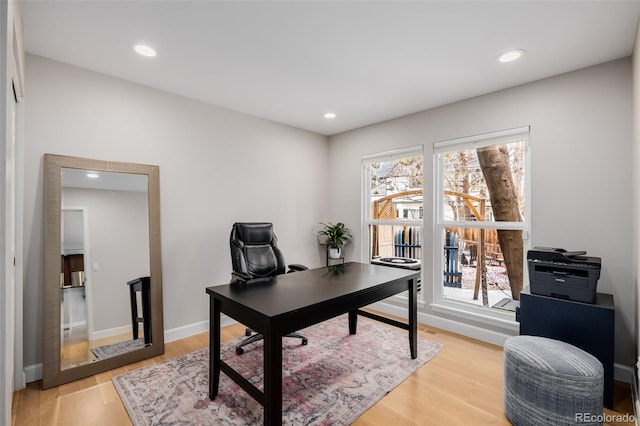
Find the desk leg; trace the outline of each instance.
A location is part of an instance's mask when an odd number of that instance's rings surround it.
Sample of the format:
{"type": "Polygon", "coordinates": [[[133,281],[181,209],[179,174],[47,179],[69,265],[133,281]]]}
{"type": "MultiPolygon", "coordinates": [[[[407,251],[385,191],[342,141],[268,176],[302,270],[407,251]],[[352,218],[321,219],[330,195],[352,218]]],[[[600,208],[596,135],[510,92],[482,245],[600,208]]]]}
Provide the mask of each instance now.
{"type": "Polygon", "coordinates": [[[218,393],[220,374],[220,320],[220,301],[211,296],[210,297],[210,317],[209,348],[210,352],[209,367],[209,399],[214,400],[218,393]]]}
{"type": "Polygon", "coordinates": [[[408,285],[408,292],[409,296],[408,305],[409,338],[410,350],[412,360],[417,358],[417,279],[410,279],[408,285]]]}
{"type": "Polygon", "coordinates": [[[282,335],[270,328],[264,336],[264,425],[282,425],[282,394],[283,390],[282,379],[282,335]]]}
{"type": "Polygon", "coordinates": [[[132,334],[134,340],[138,339],[139,334],[138,325],[138,320],[137,303],[136,292],[134,289],[134,285],[129,285],[130,293],[131,316],[132,322],[132,334]]]}
{"type": "Polygon", "coordinates": [[[349,332],[350,336],[356,334],[357,330],[357,320],[358,316],[357,314],[357,310],[353,310],[348,312],[349,332]]]}
{"type": "MultiPolygon", "coordinates": [[[[143,322],[144,340],[145,344],[151,344],[151,313],[150,294],[150,290],[148,282],[145,286],[143,283],[141,292],[142,298],[143,322]]],[[[138,327],[136,323],[136,334],[138,334],[138,327]]]]}

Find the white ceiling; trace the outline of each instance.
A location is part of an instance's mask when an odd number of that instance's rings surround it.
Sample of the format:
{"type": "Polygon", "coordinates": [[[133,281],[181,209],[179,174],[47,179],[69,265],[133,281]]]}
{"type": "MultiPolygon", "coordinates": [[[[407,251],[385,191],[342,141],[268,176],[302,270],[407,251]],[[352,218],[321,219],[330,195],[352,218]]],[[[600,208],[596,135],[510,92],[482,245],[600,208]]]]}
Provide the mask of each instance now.
{"type": "Polygon", "coordinates": [[[321,134],[330,135],[464,99],[631,55],[640,11],[640,1],[240,1],[173,1],[22,0],[25,48],[28,52],[321,134]],[[525,49],[527,54],[516,63],[502,64],[495,59],[499,53],[514,48],[525,49]],[[156,58],[144,58],[133,52],[132,45],[145,42],[159,51],[156,58]],[[322,116],[327,110],[338,114],[332,121],[322,116]]]}

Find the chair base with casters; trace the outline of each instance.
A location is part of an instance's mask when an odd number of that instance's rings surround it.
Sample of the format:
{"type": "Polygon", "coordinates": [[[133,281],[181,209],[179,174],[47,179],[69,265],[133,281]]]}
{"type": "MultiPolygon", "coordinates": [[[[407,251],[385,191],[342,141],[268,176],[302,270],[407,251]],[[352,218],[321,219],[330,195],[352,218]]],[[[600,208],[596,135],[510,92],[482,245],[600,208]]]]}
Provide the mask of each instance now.
{"type": "MultiPolygon", "coordinates": [[[[244,353],[243,347],[250,344],[263,339],[263,336],[260,334],[252,334],[253,332],[252,330],[247,328],[245,332],[245,336],[251,336],[239,343],[235,348],[236,354],[240,355],[244,353]]],[[[296,333],[291,333],[284,336],[286,337],[297,338],[302,339],[302,345],[308,345],[308,339],[300,334],[296,333]]]]}

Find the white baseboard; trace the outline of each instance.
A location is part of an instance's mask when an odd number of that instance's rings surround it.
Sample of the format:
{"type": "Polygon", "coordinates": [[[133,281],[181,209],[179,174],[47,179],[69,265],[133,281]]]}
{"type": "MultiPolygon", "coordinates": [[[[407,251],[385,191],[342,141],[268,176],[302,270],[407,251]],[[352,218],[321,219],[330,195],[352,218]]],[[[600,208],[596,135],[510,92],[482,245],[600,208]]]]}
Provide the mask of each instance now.
{"type": "Polygon", "coordinates": [[[76,321],[68,323],[63,324],[62,326],[64,330],[66,330],[75,327],[86,326],[87,322],[88,321],[84,320],[82,321],[76,321]]]}
{"type": "Polygon", "coordinates": [[[132,331],[131,325],[123,326],[92,332],[92,340],[96,340],[100,339],[127,334],[131,335],[132,331]]]}
{"type": "MultiPolygon", "coordinates": [[[[428,325],[493,344],[503,346],[506,340],[510,335],[493,331],[424,313],[418,312],[418,322],[428,325]]],[[[166,329],[164,335],[166,343],[178,340],[209,331],[209,321],[203,321],[167,330],[166,329]]],[[[628,383],[633,383],[635,373],[632,367],[614,363],[614,379],[628,383]]],[[[378,302],[368,306],[374,309],[393,315],[406,318],[406,307],[397,306],[382,302],[378,302]]],[[[27,383],[42,379],[42,363],[28,366],[24,370],[27,383]]],[[[225,315],[221,315],[221,326],[231,325],[238,322],[225,315]]]]}
{"type": "MultiPolygon", "coordinates": [[[[511,334],[501,333],[494,331],[448,319],[420,312],[418,312],[418,322],[465,336],[473,338],[500,346],[503,346],[506,339],[512,336],[511,334]]],[[[407,308],[382,302],[378,302],[367,306],[392,315],[406,318],[407,314],[407,308]]]]}
{"type": "Polygon", "coordinates": [[[20,390],[25,388],[26,386],[27,381],[26,380],[26,375],[24,369],[23,369],[21,377],[18,380],[14,385],[15,388],[14,391],[20,390]]]}
{"type": "MultiPolygon", "coordinates": [[[[169,330],[165,330],[164,337],[165,335],[165,342],[169,342],[189,337],[198,334],[209,331],[209,321],[203,321],[201,322],[195,323],[175,328],[169,330]]],[[[131,332],[131,325],[127,325],[110,329],[94,332],[92,336],[93,340],[110,337],[121,335],[131,332]]],[[[231,325],[234,321],[225,315],[221,315],[221,326],[231,325]]]]}
{"type": "Polygon", "coordinates": [[[42,379],[42,363],[41,363],[33,365],[27,366],[24,368],[24,374],[26,383],[28,383],[42,379]]]}
{"type": "Polygon", "coordinates": [[[634,369],[632,367],[620,364],[614,363],[614,379],[623,382],[627,383],[632,384],[634,379],[635,375],[634,369]]]}
{"type": "MultiPolygon", "coordinates": [[[[178,340],[209,331],[209,320],[183,326],[168,330],[165,330],[165,342],[170,342],[178,340]]],[[[221,316],[221,325],[222,327],[233,324],[238,322],[223,314],[221,316]]]]}
{"type": "Polygon", "coordinates": [[[165,343],[171,342],[192,336],[198,334],[209,331],[209,321],[203,321],[201,322],[195,323],[175,328],[169,330],[165,330],[165,343]]]}
{"type": "MultiPolygon", "coordinates": [[[[419,312],[418,315],[418,322],[462,335],[500,346],[504,346],[504,343],[511,335],[488,330],[471,325],[419,312]]],[[[633,383],[635,375],[633,367],[620,364],[614,363],[614,379],[620,381],[627,383],[633,383]]],[[[395,316],[406,317],[407,313],[407,308],[382,302],[378,302],[368,306],[370,307],[395,316]]]]}
{"type": "MultiPolygon", "coordinates": [[[[209,321],[202,321],[196,323],[170,329],[164,331],[164,340],[166,343],[171,342],[209,331],[209,321]]],[[[42,363],[28,366],[24,368],[25,383],[30,383],[42,379],[42,363]]],[[[93,334],[94,338],[109,337],[125,333],[131,330],[131,326],[125,326],[97,332],[93,334]]],[[[238,322],[223,314],[220,318],[222,327],[238,322]]]]}

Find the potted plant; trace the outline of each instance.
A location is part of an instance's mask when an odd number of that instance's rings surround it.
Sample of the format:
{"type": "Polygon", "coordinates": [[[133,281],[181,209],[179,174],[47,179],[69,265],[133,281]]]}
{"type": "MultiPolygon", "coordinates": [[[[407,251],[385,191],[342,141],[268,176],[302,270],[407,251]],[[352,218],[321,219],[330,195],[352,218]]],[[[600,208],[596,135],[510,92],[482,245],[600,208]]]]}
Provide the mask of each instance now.
{"type": "Polygon", "coordinates": [[[335,224],[329,223],[322,223],[323,229],[318,232],[319,235],[326,238],[326,244],[329,249],[329,257],[336,259],[341,257],[341,250],[344,245],[352,239],[352,235],[350,229],[343,223],[339,222],[335,224]]]}

